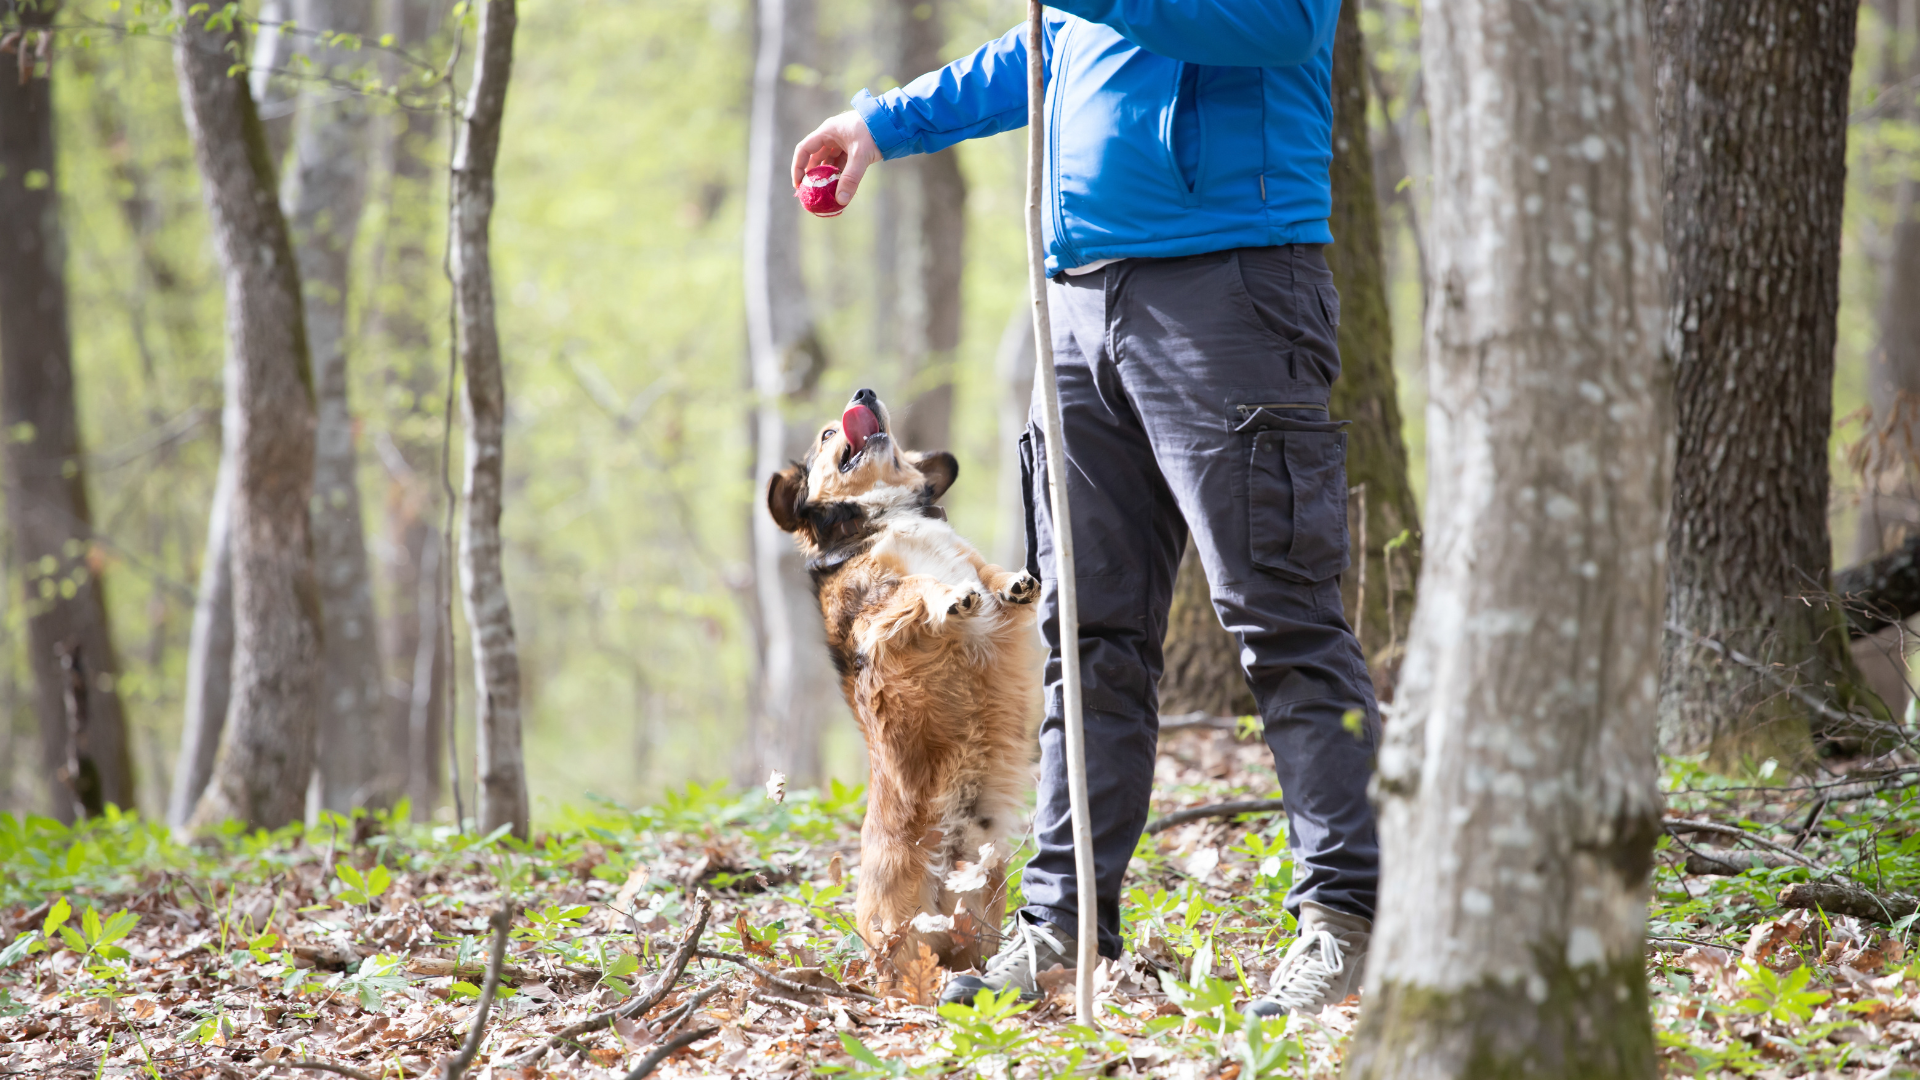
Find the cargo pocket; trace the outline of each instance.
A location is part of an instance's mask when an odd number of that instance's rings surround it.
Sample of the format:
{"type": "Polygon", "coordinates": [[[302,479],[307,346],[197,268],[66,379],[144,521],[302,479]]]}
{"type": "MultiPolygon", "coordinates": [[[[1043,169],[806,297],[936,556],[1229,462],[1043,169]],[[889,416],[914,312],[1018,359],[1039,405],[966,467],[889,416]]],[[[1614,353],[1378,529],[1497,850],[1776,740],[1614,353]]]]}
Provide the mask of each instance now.
{"type": "Polygon", "coordinates": [[[1249,515],[1251,559],[1255,566],[1290,579],[1310,583],[1325,581],[1344,571],[1349,564],[1344,422],[1302,419],[1260,408],[1241,427],[1250,450],[1249,515]]]}
{"type": "Polygon", "coordinates": [[[1018,446],[1025,532],[1025,570],[1037,580],[1041,579],[1034,494],[1036,483],[1036,471],[1033,447],[1033,434],[1030,429],[1019,437],[1018,446]]]}

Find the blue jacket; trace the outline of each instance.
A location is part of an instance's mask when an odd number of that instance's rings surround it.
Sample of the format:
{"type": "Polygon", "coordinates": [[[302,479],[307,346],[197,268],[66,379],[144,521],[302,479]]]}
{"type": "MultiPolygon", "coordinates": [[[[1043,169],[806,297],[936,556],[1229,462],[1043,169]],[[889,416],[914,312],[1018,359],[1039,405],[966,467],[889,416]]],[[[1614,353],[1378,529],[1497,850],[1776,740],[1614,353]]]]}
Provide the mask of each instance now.
{"type": "MultiPolygon", "coordinates": [[[[1048,138],[1045,224],[1048,274],[1100,259],[1136,256],[1179,256],[1247,246],[1332,242],[1326,219],[1330,212],[1331,51],[1340,0],[1057,0],[1045,12],[1048,138]]],[[[852,100],[886,159],[937,151],[960,141],[1025,126],[1028,118],[1024,24],[960,60],[876,97],[864,89],[852,100]]]]}

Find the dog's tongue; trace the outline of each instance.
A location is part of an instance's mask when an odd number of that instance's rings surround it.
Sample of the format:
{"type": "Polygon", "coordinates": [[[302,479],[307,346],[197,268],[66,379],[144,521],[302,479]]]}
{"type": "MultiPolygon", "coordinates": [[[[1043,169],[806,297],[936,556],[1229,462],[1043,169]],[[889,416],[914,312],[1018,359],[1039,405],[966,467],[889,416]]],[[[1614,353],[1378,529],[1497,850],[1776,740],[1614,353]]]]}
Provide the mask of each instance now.
{"type": "Polygon", "coordinates": [[[855,452],[861,451],[869,438],[880,430],[880,425],[874,413],[864,405],[854,404],[846,410],[842,418],[842,431],[855,452]]]}

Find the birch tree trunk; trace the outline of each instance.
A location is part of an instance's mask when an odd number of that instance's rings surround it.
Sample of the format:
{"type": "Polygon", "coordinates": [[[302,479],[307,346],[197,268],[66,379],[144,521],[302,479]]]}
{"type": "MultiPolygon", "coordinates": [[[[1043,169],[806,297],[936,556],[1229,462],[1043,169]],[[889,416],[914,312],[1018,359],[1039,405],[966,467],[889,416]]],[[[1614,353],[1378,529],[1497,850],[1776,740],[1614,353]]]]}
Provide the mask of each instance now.
{"type": "MultiPolygon", "coordinates": [[[[797,205],[787,179],[791,148],[810,126],[810,117],[782,74],[790,64],[814,61],[814,0],[759,0],[757,49],[753,77],[746,204],[744,272],[752,385],[755,397],[755,477],[758,484],[800,455],[813,430],[808,416],[789,429],[786,408],[809,401],[826,362],[814,327],[801,271],[797,205]]],[[[829,665],[821,620],[804,565],[790,537],[779,530],[755,500],[751,528],[758,627],[757,703],[739,760],[741,780],[759,782],[770,768],[784,771],[796,787],[817,783],[821,776],[820,737],[838,689],[829,665]]]]}
{"type": "MultiPolygon", "coordinates": [[[[954,149],[927,155],[917,155],[889,167],[902,173],[896,178],[915,189],[905,202],[915,211],[913,259],[906,280],[917,296],[905,307],[919,315],[919,324],[908,333],[903,358],[901,391],[911,395],[898,423],[902,446],[915,450],[949,449],[954,398],[954,363],[960,335],[962,271],[964,267],[967,186],[954,149]]],[[[947,0],[896,0],[898,53],[894,67],[895,76],[903,83],[941,66],[945,34],[944,10],[947,0]]]]}
{"type": "MultiPolygon", "coordinates": [[[[312,530],[323,617],[322,691],[316,752],[322,808],[343,813],[358,805],[390,806],[405,781],[405,732],[388,723],[357,472],[354,424],[348,401],[347,326],[350,263],[365,199],[369,119],[366,99],[308,85],[297,114],[291,171],[284,192],[302,285],[309,346],[314,366],[317,422],[312,530]]],[[[296,0],[296,24],[308,32],[375,38],[373,0],[296,0]]],[[[368,62],[365,52],[323,44],[325,38],[301,38],[301,49],[316,74],[347,82],[354,69],[368,62]]]]}
{"type": "MultiPolygon", "coordinates": [[[[377,441],[389,477],[383,501],[384,558],[380,561],[385,617],[382,635],[389,682],[404,689],[388,702],[393,730],[406,733],[405,763],[406,791],[418,820],[427,820],[441,793],[444,700],[447,663],[443,617],[446,594],[440,576],[449,570],[438,549],[444,538],[435,523],[440,445],[436,412],[428,400],[443,391],[444,360],[433,353],[431,332],[421,314],[437,271],[428,250],[432,221],[436,112],[416,109],[390,113],[380,130],[379,173],[385,177],[384,227],[372,260],[375,278],[364,328],[367,351],[379,357],[389,385],[406,403],[400,419],[384,441],[377,441]]],[[[437,0],[389,0],[385,23],[399,48],[417,52],[433,38],[437,0]]],[[[394,82],[418,75],[392,60],[386,76],[394,82]]]]}
{"type": "Polygon", "coordinates": [[[1646,883],[1660,811],[1653,744],[1662,609],[1671,405],[1663,333],[1659,171],[1644,6],[1595,0],[1427,0],[1422,27],[1435,168],[1433,210],[1434,308],[1428,327],[1434,397],[1428,411],[1431,488],[1420,606],[1379,766],[1383,880],[1367,975],[1368,1004],[1346,1065],[1351,1078],[1655,1077],[1643,949],[1646,883]]]}
{"type": "MultiPolygon", "coordinates": [[[[1855,561],[1863,562],[1903,544],[1910,535],[1920,534],[1920,459],[1920,321],[1920,241],[1920,164],[1907,154],[1906,171],[1893,186],[1893,218],[1889,232],[1878,316],[1878,342],[1869,355],[1869,388],[1872,411],[1863,469],[1866,488],[1855,546],[1855,561]]],[[[1900,85],[1905,79],[1920,77],[1920,44],[1909,44],[1904,62],[1898,46],[1903,35],[1909,43],[1920,37],[1920,5],[1910,0],[1886,0],[1880,5],[1889,38],[1879,81],[1884,85],[1900,85]]],[[[1920,124],[1920,108],[1913,103],[1918,90],[1908,88],[1886,118],[1895,123],[1920,124]]]]}
{"type": "Polygon", "coordinates": [[[0,80],[0,247],[0,426],[5,432],[6,511],[14,538],[12,564],[24,570],[22,585],[27,617],[26,644],[37,690],[35,698],[51,812],[63,821],[100,813],[107,803],[133,809],[135,788],[126,720],[114,681],[119,671],[98,576],[76,406],[57,165],[50,61],[34,62],[57,8],[52,4],[25,7],[10,3],[0,7],[7,29],[24,33],[0,80]],[[85,674],[84,708],[70,717],[60,654],[72,650],[85,674]]]}
{"type": "MultiPolygon", "coordinates": [[[[212,774],[230,706],[235,627],[234,623],[231,532],[236,470],[224,436],[208,523],[203,560],[190,634],[181,748],[176,762],[168,812],[169,823],[177,828],[187,825],[212,774]]],[[[223,433],[233,431],[239,424],[236,401],[230,396],[223,411],[223,433]]]]}
{"type": "MultiPolygon", "coordinates": [[[[1381,700],[1390,700],[1393,676],[1406,642],[1419,560],[1419,519],[1409,480],[1398,402],[1367,115],[1367,67],[1355,0],[1346,0],[1339,15],[1332,72],[1333,136],[1331,228],[1336,240],[1325,252],[1341,300],[1338,339],[1342,368],[1331,399],[1332,416],[1353,422],[1349,432],[1348,481],[1360,492],[1365,524],[1349,531],[1367,547],[1342,579],[1343,605],[1359,636],[1381,700]],[[1405,530],[1409,536],[1394,552],[1390,602],[1387,545],[1405,530]]],[[[1212,607],[1209,584],[1190,544],[1177,575],[1164,647],[1165,667],[1159,686],[1162,713],[1204,711],[1222,715],[1251,714],[1254,703],[1240,666],[1238,642],[1223,629],[1212,607]]]]}
{"type": "Polygon", "coordinates": [[[308,514],[314,459],[314,400],[298,272],[279,205],[265,135],[245,79],[229,73],[235,56],[244,55],[243,36],[204,11],[189,15],[190,0],[175,0],[174,11],[183,24],[176,38],[175,55],[182,97],[225,282],[227,339],[225,448],[234,468],[230,533],[235,630],[230,703],[218,757],[189,824],[204,829],[232,817],[255,827],[276,828],[302,815],[312,763],[318,692],[320,615],[308,514]]]}
{"type": "Polygon", "coordinates": [[[494,175],[510,73],[517,15],[515,0],[487,0],[481,10],[473,82],[466,103],[452,170],[452,267],[461,364],[465,374],[465,503],[460,540],[460,567],[465,607],[471,631],[476,687],[476,781],[480,832],[510,824],[515,837],[527,837],[529,812],[521,734],[519,658],[504,576],[500,528],[504,479],[505,388],[491,277],[489,228],[494,199],[494,175]]]}
{"type": "Polygon", "coordinates": [[[1677,436],[1671,528],[1668,620],[1679,629],[1665,640],[1659,739],[1667,752],[1707,751],[1719,762],[1806,755],[1810,718],[1784,686],[1797,683],[1846,710],[1871,705],[1849,653],[1842,612],[1823,598],[1830,582],[1829,445],[1848,96],[1858,1],[1755,0],[1732,5],[1693,0],[1668,0],[1653,7],[1665,176],[1665,236],[1672,263],[1668,300],[1679,330],[1675,355],[1677,436]],[[1766,676],[1726,662],[1701,637],[1742,652],[1773,668],[1766,676]]]}

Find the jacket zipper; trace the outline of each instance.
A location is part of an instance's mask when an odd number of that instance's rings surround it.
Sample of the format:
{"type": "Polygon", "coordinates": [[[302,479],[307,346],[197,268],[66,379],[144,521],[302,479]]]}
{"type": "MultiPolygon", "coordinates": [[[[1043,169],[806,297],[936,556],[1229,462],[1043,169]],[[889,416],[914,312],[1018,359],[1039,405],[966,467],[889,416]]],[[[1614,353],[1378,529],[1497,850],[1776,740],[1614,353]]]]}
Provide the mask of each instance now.
{"type": "Polygon", "coordinates": [[[1046,139],[1053,210],[1055,237],[1060,249],[1061,265],[1078,265],[1081,261],[1067,234],[1064,213],[1064,188],[1059,168],[1060,96],[1056,88],[1063,86],[1067,65],[1067,42],[1072,32],[1073,20],[1069,19],[1061,27],[1054,41],[1052,51],[1053,70],[1046,82],[1047,116],[1050,138],[1046,139]]]}
{"type": "Polygon", "coordinates": [[[1276,410],[1310,410],[1324,413],[1328,411],[1328,406],[1317,403],[1307,402],[1305,403],[1259,403],[1241,404],[1236,406],[1238,413],[1244,417],[1263,409],[1276,410]]]}

